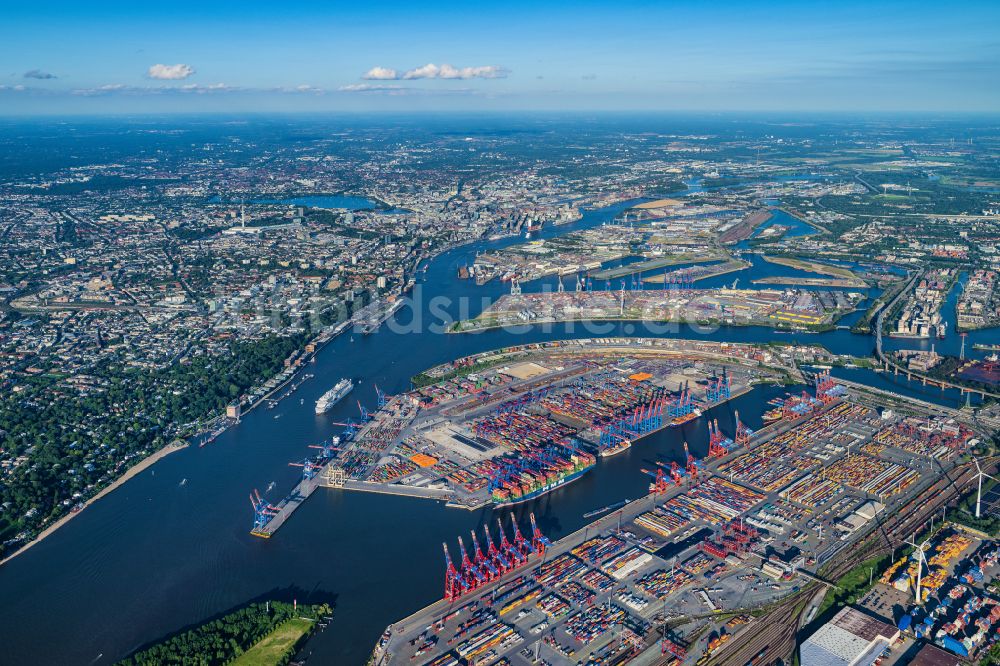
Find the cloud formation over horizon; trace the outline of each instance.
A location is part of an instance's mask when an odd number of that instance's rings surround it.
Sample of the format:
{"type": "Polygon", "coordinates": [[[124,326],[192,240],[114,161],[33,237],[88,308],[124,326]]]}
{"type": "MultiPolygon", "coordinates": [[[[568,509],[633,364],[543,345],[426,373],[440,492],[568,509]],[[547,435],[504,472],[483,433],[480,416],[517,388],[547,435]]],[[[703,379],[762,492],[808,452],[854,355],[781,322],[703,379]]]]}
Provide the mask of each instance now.
{"type": "Polygon", "coordinates": [[[362,76],[363,79],[368,80],[395,80],[399,78],[398,72],[394,69],[377,66],[371,69],[362,76]]]}
{"type": "Polygon", "coordinates": [[[427,64],[401,73],[396,69],[377,66],[372,68],[361,77],[366,80],[405,80],[428,79],[453,79],[464,80],[476,78],[487,79],[493,79],[506,78],[510,71],[505,68],[495,65],[457,68],[449,64],[437,65],[433,63],[427,64]]]}
{"type": "Polygon", "coordinates": [[[336,90],[341,93],[366,93],[375,95],[398,96],[459,96],[468,95],[473,96],[479,94],[477,90],[469,88],[453,88],[417,87],[383,83],[357,83],[341,86],[336,90]]]}
{"type": "Polygon", "coordinates": [[[192,83],[180,85],[138,86],[119,83],[109,84],[88,88],[81,88],[70,90],[70,94],[80,97],[95,97],[113,95],[143,96],[158,95],[194,95],[240,93],[247,94],[275,93],[286,94],[308,94],[321,95],[326,94],[327,90],[321,87],[305,84],[294,86],[270,87],[245,87],[231,85],[219,82],[211,84],[198,84],[192,83]]]}
{"type": "Polygon", "coordinates": [[[397,85],[373,84],[363,83],[341,86],[337,91],[344,92],[384,92],[403,91],[407,89],[397,85]]]}
{"type": "Polygon", "coordinates": [[[72,95],[89,97],[116,94],[137,95],[149,95],[172,94],[178,93],[187,94],[226,93],[245,91],[245,89],[221,83],[209,84],[187,84],[180,86],[135,86],[117,83],[119,84],[108,84],[92,88],[75,89],[70,91],[72,95]]]}
{"type": "Polygon", "coordinates": [[[23,78],[42,80],[48,80],[57,78],[56,76],[48,72],[38,69],[33,69],[28,71],[23,74],[23,78]]]}
{"type": "Polygon", "coordinates": [[[148,68],[147,76],[152,79],[165,80],[182,80],[187,78],[195,73],[194,68],[190,65],[178,63],[173,65],[155,64],[148,68]]]}

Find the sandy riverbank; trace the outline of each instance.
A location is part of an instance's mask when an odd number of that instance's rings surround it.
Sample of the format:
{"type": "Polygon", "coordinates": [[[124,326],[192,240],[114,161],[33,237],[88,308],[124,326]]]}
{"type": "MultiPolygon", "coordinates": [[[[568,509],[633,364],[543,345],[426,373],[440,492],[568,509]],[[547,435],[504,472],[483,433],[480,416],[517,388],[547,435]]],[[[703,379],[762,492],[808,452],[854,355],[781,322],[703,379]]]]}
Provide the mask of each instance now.
{"type": "Polygon", "coordinates": [[[85,502],[82,508],[78,511],[69,513],[62,517],[42,531],[31,541],[27,543],[11,554],[0,560],[0,566],[23,553],[33,546],[49,536],[83,511],[90,505],[123,485],[132,478],[150,467],[161,459],[172,453],[186,448],[187,444],[179,445],[169,444],[160,449],[130,468],[120,477],[85,502]]]}

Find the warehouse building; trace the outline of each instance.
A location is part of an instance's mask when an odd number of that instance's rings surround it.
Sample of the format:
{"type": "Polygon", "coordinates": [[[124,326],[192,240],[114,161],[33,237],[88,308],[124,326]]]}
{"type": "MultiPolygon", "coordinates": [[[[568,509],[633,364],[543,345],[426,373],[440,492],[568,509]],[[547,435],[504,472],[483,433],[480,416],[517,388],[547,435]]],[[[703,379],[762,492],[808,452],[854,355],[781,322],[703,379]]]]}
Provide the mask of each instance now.
{"type": "Polygon", "coordinates": [[[916,654],[910,664],[910,666],[965,666],[966,662],[955,655],[933,645],[927,644],[916,654]]]}
{"type": "Polygon", "coordinates": [[[814,633],[801,647],[801,663],[810,666],[871,666],[901,635],[896,627],[869,616],[853,608],[848,607],[843,609],[831,620],[814,633]]]}

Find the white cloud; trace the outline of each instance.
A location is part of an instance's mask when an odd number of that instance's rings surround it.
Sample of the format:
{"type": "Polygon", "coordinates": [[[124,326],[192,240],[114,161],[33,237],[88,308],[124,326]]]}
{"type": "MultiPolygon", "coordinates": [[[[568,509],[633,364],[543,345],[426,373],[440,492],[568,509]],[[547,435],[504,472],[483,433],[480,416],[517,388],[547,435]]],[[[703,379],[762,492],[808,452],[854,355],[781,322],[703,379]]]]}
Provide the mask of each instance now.
{"type": "Polygon", "coordinates": [[[213,84],[187,84],[179,86],[132,86],[124,84],[108,84],[93,88],[76,89],[71,91],[71,94],[81,96],[97,96],[118,94],[127,95],[153,95],[176,94],[209,94],[243,92],[254,92],[253,90],[232,86],[222,83],[213,84]]]}
{"type": "Polygon", "coordinates": [[[505,78],[509,72],[506,68],[495,65],[457,68],[449,64],[440,64],[429,63],[422,66],[408,70],[402,73],[394,69],[378,66],[372,68],[361,77],[366,80],[405,80],[428,79],[458,79],[462,80],[475,78],[490,79],[505,78]]]}
{"type": "Polygon", "coordinates": [[[399,78],[398,72],[394,69],[377,66],[372,68],[362,76],[363,79],[368,80],[394,80],[399,78]]]}
{"type": "Polygon", "coordinates": [[[187,84],[174,88],[163,87],[159,90],[168,91],[176,90],[180,92],[193,93],[200,94],[218,92],[231,92],[240,91],[240,88],[221,83],[213,84],[187,84]]]}
{"type": "Polygon", "coordinates": [[[378,84],[361,83],[346,85],[338,88],[338,92],[351,93],[359,93],[382,94],[392,96],[444,96],[467,95],[477,95],[478,91],[468,88],[446,88],[418,87],[388,84],[378,84]]]}
{"type": "Polygon", "coordinates": [[[155,64],[149,68],[147,75],[149,78],[163,80],[180,80],[188,78],[195,73],[194,68],[186,64],[177,64],[171,65],[159,64],[155,64]]]}
{"type": "Polygon", "coordinates": [[[431,62],[423,66],[413,69],[412,69],[403,74],[402,79],[428,79],[437,78],[441,68],[431,62]]]}
{"type": "Polygon", "coordinates": [[[342,92],[399,92],[407,90],[406,88],[396,85],[374,84],[360,83],[362,84],[353,84],[342,86],[338,90],[342,92]]]}
{"type": "Polygon", "coordinates": [[[486,79],[505,78],[509,72],[506,69],[501,67],[492,65],[486,66],[455,68],[447,64],[442,64],[439,69],[438,77],[444,79],[461,79],[482,78],[486,79]]]}
{"type": "Polygon", "coordinates": [[[110,94],[127,91],[131,87],[124,84],[106,84],[95,88],[77,89],[71,91],[71,94],[83,96],[94,96],[110,94]]]}
{"type": "Polygon", "coordinates": [[[302,84],[294,87],[295,88],[287,88],[282,90],[283,92],[302,93],[324,94],[327,91],[323,88],[306,84],[302,84]]]}

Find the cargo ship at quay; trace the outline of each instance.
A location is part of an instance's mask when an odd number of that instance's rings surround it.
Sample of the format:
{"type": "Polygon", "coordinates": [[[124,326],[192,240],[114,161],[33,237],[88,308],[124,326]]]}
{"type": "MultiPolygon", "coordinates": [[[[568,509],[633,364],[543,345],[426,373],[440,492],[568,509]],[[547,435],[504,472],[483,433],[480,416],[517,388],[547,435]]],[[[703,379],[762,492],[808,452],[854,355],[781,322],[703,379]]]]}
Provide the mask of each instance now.
{"type": "Polygon", "coordinates": [[[497,483],[491,494],[493,502],[497,507],[509,506],[529,501],[576,480],[592,469],[596,463],[594,455],[581,451],[576,451],[565,457],[561,457],[548,464],[548,468],[543,470],[523,470],[511,477],[497,483]]]}

